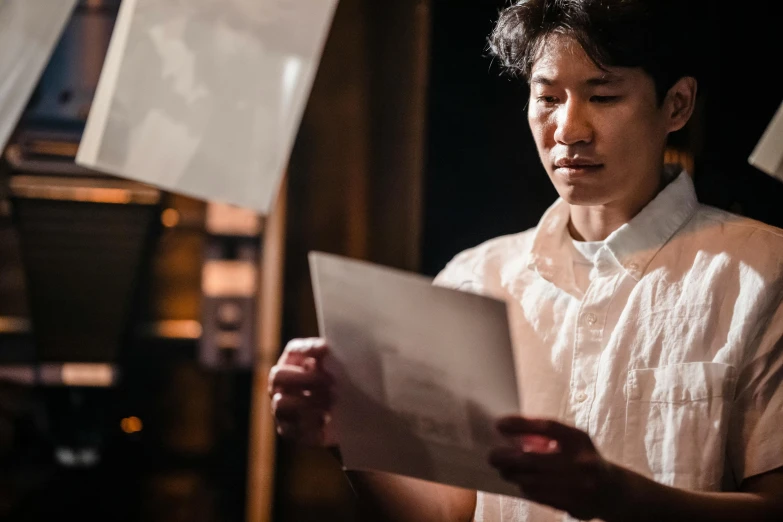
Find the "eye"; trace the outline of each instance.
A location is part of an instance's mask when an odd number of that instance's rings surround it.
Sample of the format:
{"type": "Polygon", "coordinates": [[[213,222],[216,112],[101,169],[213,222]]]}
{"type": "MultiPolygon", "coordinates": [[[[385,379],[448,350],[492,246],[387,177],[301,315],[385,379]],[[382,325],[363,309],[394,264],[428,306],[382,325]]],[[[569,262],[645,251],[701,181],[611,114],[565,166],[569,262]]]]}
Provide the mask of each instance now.
{"type": "Polygon", "coordinates": [[[615,102],[619,100],[621,96],[600,96],[596,95],[591,97],[591,101],[602,104],[607,104],[615,102]]]}
{"type": "Polygon", "coordinates": [[[549,96],[543,95],[537,97],[537,100],[542,103],[546,105],[552,105],[558,102],[558,101],[557,97],[553,96],[549,96]]]}

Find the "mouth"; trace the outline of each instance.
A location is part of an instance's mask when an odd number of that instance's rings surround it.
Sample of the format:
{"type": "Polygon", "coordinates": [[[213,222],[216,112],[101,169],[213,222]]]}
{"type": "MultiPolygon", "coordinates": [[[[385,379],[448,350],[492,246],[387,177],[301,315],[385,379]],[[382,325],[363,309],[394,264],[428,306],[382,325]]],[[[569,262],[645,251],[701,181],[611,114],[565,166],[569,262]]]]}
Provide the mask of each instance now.
{"type": "Polygon", "coordinates": [[[588,175],[595,172],[603,167],[603,164],[592,160],[584,159],[560,159],[554,163],[555,169],[559,174],[569,178],[573,178],[588,175]]]}

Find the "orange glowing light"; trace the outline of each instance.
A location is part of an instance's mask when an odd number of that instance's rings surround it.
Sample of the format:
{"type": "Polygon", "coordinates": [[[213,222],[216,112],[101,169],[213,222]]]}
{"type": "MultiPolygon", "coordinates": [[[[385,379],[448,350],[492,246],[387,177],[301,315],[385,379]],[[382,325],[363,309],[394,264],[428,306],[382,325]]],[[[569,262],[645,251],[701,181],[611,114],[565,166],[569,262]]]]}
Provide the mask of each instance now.
{"type": "Polygon", "coordinates": [[[122,430],[126,433],[131,434],[136,433],[142,431],[143,427],[142,421],[138,417],[132,416],[133,417],[123,418],[120,424],[122,430]]]}
{"type": "Polygon", "coordinates": [[[162,212],[161,217],[161,221],[164,226],[168,228],[175,227],[179,223],[180,219],[180,214],[176,209],[172,208],[167,208],[162,212]]]}

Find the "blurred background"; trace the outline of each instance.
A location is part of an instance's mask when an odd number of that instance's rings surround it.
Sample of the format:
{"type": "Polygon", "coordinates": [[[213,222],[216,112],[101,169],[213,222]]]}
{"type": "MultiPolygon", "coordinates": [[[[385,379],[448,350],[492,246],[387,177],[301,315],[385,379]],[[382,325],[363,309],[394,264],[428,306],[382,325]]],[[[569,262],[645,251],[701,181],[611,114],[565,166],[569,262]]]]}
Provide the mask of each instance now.
{"type": "MultiPolygon", "coordinates": [[[[351,492],[335,460],[326,451],[297,448],[273,436],[266,402],[265,375],[287,339],[318,334],[305,253],[323,250],[433,275],[457,252],[497,235],[530,228],[556,197],[538,159],[525,119],[526,85],[503,76],[487,54],[486,40],[504,0],[341,0],[274,213],[265,217],[214,202],[193,199],[79,168],[74,160],[121,0],[80,0],[0,162],[0,521],[42,521],[60,517],[72,520],[250,522],[358,521],[351,492]]],[[[690,125],[674,137],[667,157],[692,171],[701,201],[783,227],[783,185],[748,164],[748,157],[783,98],[779,74],[783,46],[775,39],[777,19],[757,10],[721,11],[706,2],[702,18],[693,24],[705,47],[699,107],[690,125]]]]}

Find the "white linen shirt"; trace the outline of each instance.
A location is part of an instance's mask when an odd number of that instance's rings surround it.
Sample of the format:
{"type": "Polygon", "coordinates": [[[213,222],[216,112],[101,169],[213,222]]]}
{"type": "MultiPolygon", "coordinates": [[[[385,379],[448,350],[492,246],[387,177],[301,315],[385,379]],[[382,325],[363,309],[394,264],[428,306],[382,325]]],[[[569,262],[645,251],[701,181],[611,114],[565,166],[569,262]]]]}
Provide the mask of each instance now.
{"type": "MultiPolygon", "coordinates": [[[[702,491],[734,490],[744,478],[783,466],[783,306],[783,230],[697,203],[691,177],[684,171],[637,215],[610,235],[595,256],[587,288],[575,282],[573,261],[574,247],[568,232],[569,205],[560,199],[552,205],[535,229],[494,239],[456,255],[435,279],[435,284],[496,296],[508,303],[523,415],[556,419],[587,432],[605,458],[667,485],[702,491]]],[[[570,519],[563,513],[521,499],[478,493],[476,522],[550,522],[570,519]]]]}

